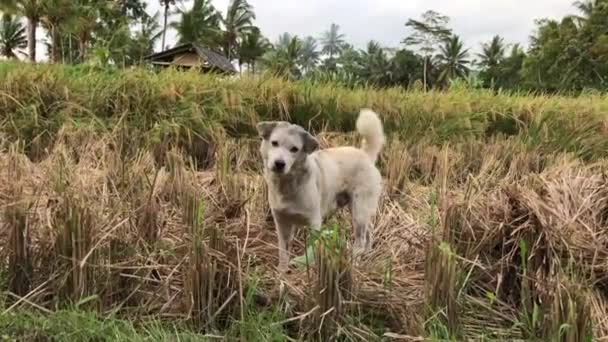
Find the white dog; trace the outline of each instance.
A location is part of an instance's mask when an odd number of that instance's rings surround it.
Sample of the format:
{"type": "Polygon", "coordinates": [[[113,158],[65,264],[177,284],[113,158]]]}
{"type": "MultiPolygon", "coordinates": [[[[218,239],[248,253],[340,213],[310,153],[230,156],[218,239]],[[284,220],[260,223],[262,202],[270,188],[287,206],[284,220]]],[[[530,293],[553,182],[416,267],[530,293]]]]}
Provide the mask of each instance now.
{"type": "Polygon", "coordinates": [[[375,163],[385,141],[382,124],[375,112],[364,108],[360,113],[356,125],[358,133],[364,138],[361,148],[349,147],[341,147],[318,150],[319,144],[316,139],[300,126],[281,121],[258,123],[256,127],[263,140],[260,149],[264,163],[264,176],[268,186],[269,201],[278,234],[279,254],[279,270],[283,272],[288,269],[289,259],[289,250],[294,228],[307,225],[317,230],[321,228],[323,219],[332,214],[340,207],[350,206],[355,237],[354,253],[359,254],[369,249],[371,242],[367,229],[369,224],[376,212],[382,189],[382,177],[375,163]]]}

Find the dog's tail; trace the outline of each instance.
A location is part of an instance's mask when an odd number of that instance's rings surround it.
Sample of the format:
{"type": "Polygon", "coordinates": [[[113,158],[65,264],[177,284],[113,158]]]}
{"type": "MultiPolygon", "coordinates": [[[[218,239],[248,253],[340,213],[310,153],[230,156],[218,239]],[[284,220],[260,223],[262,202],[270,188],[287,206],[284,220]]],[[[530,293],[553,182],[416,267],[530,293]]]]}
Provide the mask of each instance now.
{"type": "Polygon", "coordinates": [[[362,109],[357,120],[356,125],[357,131],[364,138],[361,149],[368,154],[371,159],[375,162],[385,142],[385,138],[382,124],[377,114],[369,109],[362,109]]]}

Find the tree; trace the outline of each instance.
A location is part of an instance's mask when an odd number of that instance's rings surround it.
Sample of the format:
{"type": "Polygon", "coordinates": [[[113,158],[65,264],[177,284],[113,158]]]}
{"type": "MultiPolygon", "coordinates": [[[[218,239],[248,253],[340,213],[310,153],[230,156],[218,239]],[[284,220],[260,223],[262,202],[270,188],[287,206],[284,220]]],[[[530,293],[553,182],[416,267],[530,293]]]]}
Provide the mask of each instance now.
{"type": "Polygon", "coordinates": [[[574,1],[574,5],[578,10],[582,14],[573,16],[578,22],[582,25],[591,17],[593,13],[601,4],[601,2],[606,0],[585,0],[581,1],[574,1]]]}
{"type": "Polygon", "coordinates": [[[152,16],[148,16],[142,19],[140,26],[140,29],[136,34],[133,40],[132,49],[130,55],[134,63],[141,63],[144,57],[153,53],[155,44],[162,35],[164,31],[158,23],[158,18],[160,14],[157,12],[152,16]]]}
{"type": "Polygon", "coordinates": [[[193,5],[190,10],[179,9],[180,20],[170,24],[177,32],[179,43],[201,43],[211,48],[217,48],[220,44],[220,14],[212,4],[210,0],[195,0],[193,5]]]}
{"type": "Polygon", "coordinates": [[[393,84],[407,87],[412,85],[417,80],[421,80],[423,77],[422,73],[423,63],[423,58],[411,51],[406,49],[402,49],[397,51],[391,61],[393,84]]]}
{"type": "Polygon", "coordinates": [[[73,15],[70,19],[69,28],[70,33],[74,35],[78,43],[78,58],[80,62],[85,62],[87,55],[87,47],[94,30],[97,28],[98,24],[97,20],[104,4],[97,0],[74,0],[73,15]]]}
{"type": "Polygon", "coordinates": [[[14,13],[27,19],[27,35],[28,55],[29,61],[36,62],[36,30],[39,24],[43,9],[43,5],[41,0],[16,0],[12,1],[8,0],[0,0],[0,9],[1,9],[10,13],[14,13]]]}
{"type": "Polygon", "coordinates": [[[320,58],[320,54],[317,49],[317,45],[316,40],[310,36],[305,38],[302,42],[301,46],[302,50],[300,59],[300,63],[304,72],[311,72],[316,67],[318,63],[320,58]]]}
{"type": "Polygon", "coordinates": [[[259,28],[255,27],[250,33],[245,34],[238,46],[239,46],[238,56],[239,54],[239,65],[247,64],[250,72],[255,74],[255,65],[258,59],[260,59],[271,47],[270,43],[261,33],[259,28]]]}
{"type": "Polygon", "coordinates": [[[476,55],[480,58],[480,65],[482,69],[480,73],[480,77],[485,87],[495,87],[498,82],[500,82],[501,70],[502,64],[505,58],[505,49],[506,49],[503,38],[497,35],[496,34],[489,43],[482,44],[482,52],[476,55]]]}
{"type": "Polygon", "coordinates": [[[50,36],[50,53],[51,61],[56,63],[61,61],[62,51],[60,50],[61,40],[61,30],[73,14],[73,4],[71,0],[42,0],[42,13],[41,20],[42,26],[46,29],[50,36]]]}
{"type": "Polygon", "coordinates": [[[3,14],[0,23],[0,55],[7,58],[17,58],[17,52],[27,46],[27,39],[25,33],[25,28],[18,18],[8,14],[3,14]]]}
{"type": "Polygon", "coordinates": [[[439,82],[444,84],[454,79],[464,77],[468,74],[469,70],[468,49],[464,49],[463,41],[458,36],[454,35],[445,41],[443,45],[440,47],[438,55],[435,57],[440,71],[438,79],[439,82]]]}
{"type": "Polygon", "coordinates": [[[367,82],[377,86],[389,86],[392,82],[392,66],[384,50],[377,41],[370,41],[367,45],[366,50],[360,52],[361,60],[360,76],[367,81],[367,82]]]}
{"type": "Polygon", "coordinates": [[[407,46],[417,46],[422,53],[424,58],[423,69],[423,81],[424,89],[427,90],[428,78],[429,72],[428,72],[430,60],[437,49],[437,47],[451,35],[451,30],[446,27],[449,22],[449,17],[442,15],[434,11],[430,10],[422,14],[421,20],[410,19],[406,22],[405,26],[410,28],[415,32],[402,42],[407,46]]]}
{"type": "Polygon", "coordinates": [[[274,46],[276,47],[266,53],[263,58],[263,62],[266,67],[273,72],[278,75],[286,76],[290,78],[299,78],[302,73],[300,68],[300,64],[302,53],[302,41],[296,36],[292,36],[286,33],[280,36],[280,41],[274,46]],[[285,41],[288,37],[290,41],[285,41]]]}
{"type": "Polygon", "coordinates": [[[223,40],[225,52],[229,60],[233,60],[234,50],[237,45],[239,37],[249,32],[253,29],[253,20],[255,20],[255,14],[251,5],[245,0],[230,0],[226,15],[221,19],[224,26],[224,38],[223,40]]]}
{"type": "Polygon", "coordinates": [[[346,73],[349,74],[358,74],[360,70],[360,66],[361,56],[358,50],[355,49],[352,45],[348,44],[344,44],[342,48],[342,52],[340,56],[337,60],[338,67],[346,73]]]}
{"type": "Polygon", "coordinates": [[[176,0],[159,0],[162,7],[163,5],[164,9],[163,20],[162,39],[162,42],[161,51],[164,51],[165,49],[167,25],[168,25],[168,19],[170,7],[171,6],[176,4],[176,0]]]}
{"type": "Polygon", "coordinates": [[[608,4],[606,0],[594,2],[592,6],[586,6],[584,20],[579,20],[571,16],[567,16],[560,21],[547,19],[537,21],[537,29],[531,40],[531,45],[522,70],[522,77],[526,87],[552,92],[557,91],[579,91],[586,88],[603,89],[608,89],[608,33],[606,29],[608,25],[608,4]]]}
{"type": "Polygon", "coordinates": [[[339,32],[340,27],[334,23],[332,23],[328,31],[324,32],[321,39],[322,50],[321,52],[329,57],[329,59],[334,59],[334,56],[338,56],[342,51],[343,47],[345,43],[345,36],[339,32]]]}
{"type": "Polygon", "coordinates": [[[514,44],[511,48],[511,52],[503,61],[499,69],[499,74],[497,86],[498,88],[513,89],[520,87],[521,83],[521,72],[524,61],[527,56],[519,44],[514,44]]]}

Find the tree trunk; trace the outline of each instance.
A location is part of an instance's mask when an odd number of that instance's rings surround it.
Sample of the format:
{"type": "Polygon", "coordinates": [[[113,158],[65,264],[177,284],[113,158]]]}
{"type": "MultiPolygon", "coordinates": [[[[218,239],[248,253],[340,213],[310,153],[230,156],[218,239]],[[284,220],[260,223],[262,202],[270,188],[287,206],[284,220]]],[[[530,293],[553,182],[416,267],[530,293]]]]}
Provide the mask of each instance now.
{"type": "Polygon", "coordinates": [[[78,46],[80,58],[80,63],[84,63],[86,59],[86,39],[83,37],[79,37],[78,42],[78,46]]]}
{"type": "Polygon", "coordinates": [[[427,90],[427,65],[428,57],[426,57],[424,58],[423,69],[423,89],[425,93],[427,90]]]}
{"type": "Polygon", "coordinates": [[[28,57],[31,62],[35,62],[36,60],[36,31],[38,23],[36,19],[29,18],[31,19],[28,19],[27,31],[28,49],[28,57]]]}
{"type": "Polygon", "coordinates": [[[53,63],[59,63],[61,55],[59,53],[59,46],[61,42],[59,40],[59,33],[56,25],[51,26],[51,58],[53,63]]]}
{"type": "Polygon", "coordinates": [[[165,1],[164,16],[163,30],[162,37],[162,42],[161,51],[165,51],[166,34],[167,28],[168,17],[169,7],[169,1],[165,1]]]}

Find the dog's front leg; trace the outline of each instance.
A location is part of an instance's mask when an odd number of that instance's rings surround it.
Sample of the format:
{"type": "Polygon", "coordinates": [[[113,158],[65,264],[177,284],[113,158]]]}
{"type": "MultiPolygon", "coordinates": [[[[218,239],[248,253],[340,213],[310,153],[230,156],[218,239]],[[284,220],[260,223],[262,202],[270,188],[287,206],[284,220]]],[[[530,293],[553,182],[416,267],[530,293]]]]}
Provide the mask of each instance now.
{"type": "Polygon", "coordinates": [[[315,208],[312,212],[310,216],[310,228],[316,231],[320,231],[321,230],[323,218],[322,217],[320,208],[315,208]]]}
{"type": "Polygon", "coordinates": [[[293,224],[288,220],[276,215],[273,215],[278,239],[279,259],[279,263],[278,267],[279,271],[283,273],[288,271],[290,248],[292,238],[293,234],[293,224]]]}

